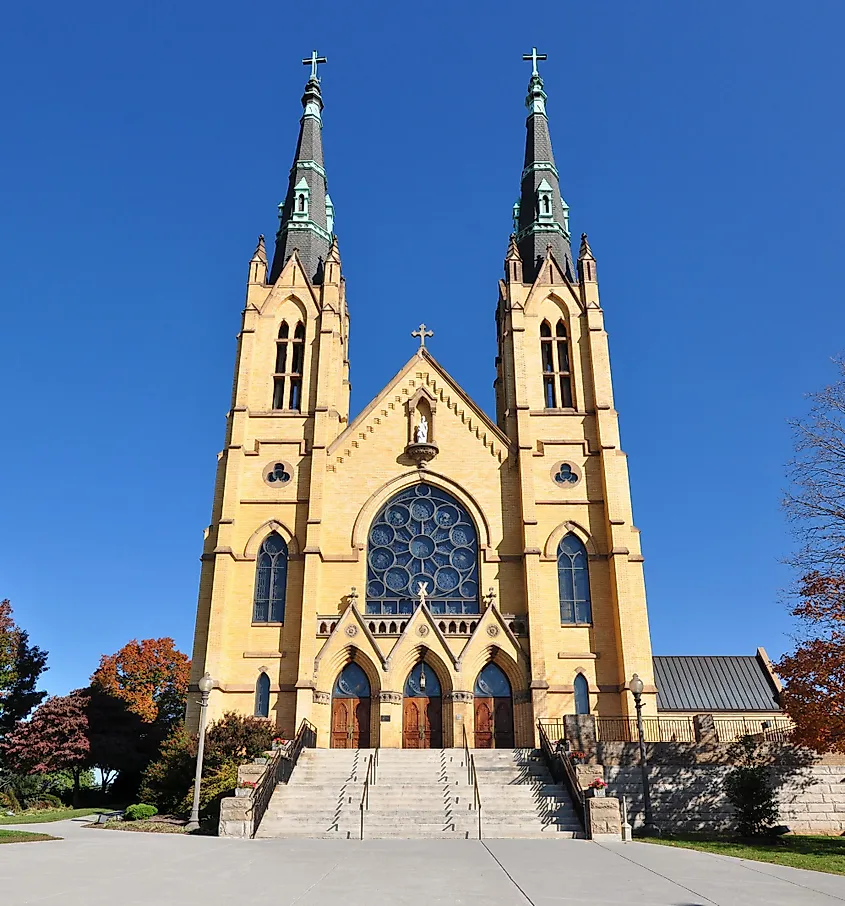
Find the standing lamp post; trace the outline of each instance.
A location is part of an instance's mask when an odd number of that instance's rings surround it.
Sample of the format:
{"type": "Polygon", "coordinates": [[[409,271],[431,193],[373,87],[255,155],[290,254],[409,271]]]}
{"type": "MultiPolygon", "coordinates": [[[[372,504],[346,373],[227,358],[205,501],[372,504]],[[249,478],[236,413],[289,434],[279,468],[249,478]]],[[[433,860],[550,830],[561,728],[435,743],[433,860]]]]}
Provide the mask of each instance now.
{"type": "Polygon", "coordinates": [[[201,784],[207,715],[207,711],[209,696],[214,684],[213,679],[207,671],[198,682],[198,687],[201,694],[198,745],[195,774],[193,803],[190,818],[185,829],[190,832],[199,830],[199,815],[201,784]]]}
{"type": "Polygon", "coordinates": [[[634,697],[636,710],[639,742],[640,763],[642,776],[643,797],[645,821],[644,832],[645,836],[656,836],[660,834],[659,829],[653,822],[648,775],[648,769],[644,729],[642,714],[642,697],[644,683],[635,672],[630,681],[628,687],[634,697]]]}

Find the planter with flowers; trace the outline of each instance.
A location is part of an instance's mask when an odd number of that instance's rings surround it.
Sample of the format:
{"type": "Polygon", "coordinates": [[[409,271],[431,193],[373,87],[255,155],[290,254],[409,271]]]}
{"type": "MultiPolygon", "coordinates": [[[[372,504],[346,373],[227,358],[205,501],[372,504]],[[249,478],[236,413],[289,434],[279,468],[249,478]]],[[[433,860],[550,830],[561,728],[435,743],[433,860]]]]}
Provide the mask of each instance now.
{"type": "Polygon", "coordinates": [[[273,750],[277,750],[285,747],[289,744],[290,740],[284,735],[284,731],[282,731],[282,735],[277,736],[273,738],[272,743],[273,750]]]}
{"type": "Polygon", "coordinates": [[[574,765],[584,764],[586,760],[586,753],[582,751],[570,751],[569,754],[570,762],[574,765]]]}
{"type": "Polygon", "coordinates": [[[596,777],[588,786],[586,790],[587,797],[600,798],[604,798],[606,795],[607,784],[602,780],[596,777]]]}
{"type": "Polygon", "coordinates": [[[257,786],[257,783],[253,781],[241,780],[235,790],[235,796],[238,798],[247,798],[252,795],[257,786]]]}

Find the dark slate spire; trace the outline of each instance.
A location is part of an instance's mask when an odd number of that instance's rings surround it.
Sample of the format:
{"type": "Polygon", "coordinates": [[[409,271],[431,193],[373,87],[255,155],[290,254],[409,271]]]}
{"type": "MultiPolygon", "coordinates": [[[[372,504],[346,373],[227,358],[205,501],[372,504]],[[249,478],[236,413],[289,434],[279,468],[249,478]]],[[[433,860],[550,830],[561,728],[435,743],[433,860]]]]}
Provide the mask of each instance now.
{"type": "Polygon", "coordinates": [[[321,111],[323,106],[316,64],[327,61],[314,51],[312,57],[302,61],[313,68],[302,98],[304,110],[300,123],[300,132],[286,196],[279,206],[280,223],[269,281],[274,284],[288,259],[295,249],[310,279],[316,283],[321,282],[323,267],[331,242],[333,226],[333,208],[327,191],[326,174],[323,162],[321,111]]]}
{"type": "Polygon", "coordinates": [[[533,282],[549,245],[558,262],[571,280],[575,272],[572,262],[568,216],[568,207],[562,197],[552,149],[549,126],[545,108],[546,95],[537,68],[537,59],[545,59],[545,55],[538,55],[534,47],[532,54],[523,56],[527,60],[532,60],[533,66],[526,103],[528,109],[526,146],[519,201],[514,209],[516,240],[523,262],[525,282],[533,282]]]}

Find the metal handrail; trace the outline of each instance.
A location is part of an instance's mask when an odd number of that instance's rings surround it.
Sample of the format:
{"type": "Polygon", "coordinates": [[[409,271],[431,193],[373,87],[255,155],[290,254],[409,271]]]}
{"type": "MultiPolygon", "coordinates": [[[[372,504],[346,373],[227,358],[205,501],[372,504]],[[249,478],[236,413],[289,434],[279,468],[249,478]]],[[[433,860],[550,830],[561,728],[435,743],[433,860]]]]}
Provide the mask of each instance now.
{"type": "Polygon", "coordinates": [[[582,824],[582,827],[586,827],[586,808],[584,794],[580,787],[576,773],[569,757],[553,748],[542,722],[538,721],[537,725],[540,739],[542,753],[552,775],[557,782],[563,781],[567,787],[574,806],[582,824]]]}
{"type": "Polygon", "coordinates": [[[473,785],[473,808],[477,811],[478,825],[478,840],[482,839],[482,808],[474,757],[470,752],[468,744],[468,737],[465,725],[462,726],[463,742],[467,772],[467,783],[473,785]]]}
{"type": "Polygon", "coordinates": [[[477,812],[478,832],[478,839],[482,840],[482,807],[480,793],[478,785],[474,756],[470,753],[469,760],[474,796],[474,806],[477,812]]]}
{"type": "Polygon", "coordinates": [[[291,775],[303,748],[312,748],[316,747],[317,729],[307,720],[303,718],[296,736],[289,748],[277,750],[253,795],[253,835],[258,828],[265,813],[277,784],[281,782],[287,783],[291,775]]]}
{"type": "Polygon", "coordinates": [[[367,768],[360,805],[360,839],[364,840],[364,813],[369,807],[369,789],[371,781],[371,777],[374,777],[374,756],[371,754],[368,758],[367,768]]]}

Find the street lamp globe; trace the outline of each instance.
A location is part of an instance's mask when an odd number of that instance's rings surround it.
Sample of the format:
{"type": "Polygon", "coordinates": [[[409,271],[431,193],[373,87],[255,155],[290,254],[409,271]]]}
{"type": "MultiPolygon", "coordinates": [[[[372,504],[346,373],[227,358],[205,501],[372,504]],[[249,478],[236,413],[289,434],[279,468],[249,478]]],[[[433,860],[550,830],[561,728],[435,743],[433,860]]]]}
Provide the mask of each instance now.
{"type": "Polygon", "coordinates": [[[210,674],[207,671],[198,682],[199,691],[204,694],[208,694],[213,688],[214,682],[210,674]]]}
{"type": "Polygon", "coordinates": [[[630,681],[628,687],[634,696],[637,697],[641,695],[644,688],[644,683],[636,673],[634,673],[630,681]]]}

